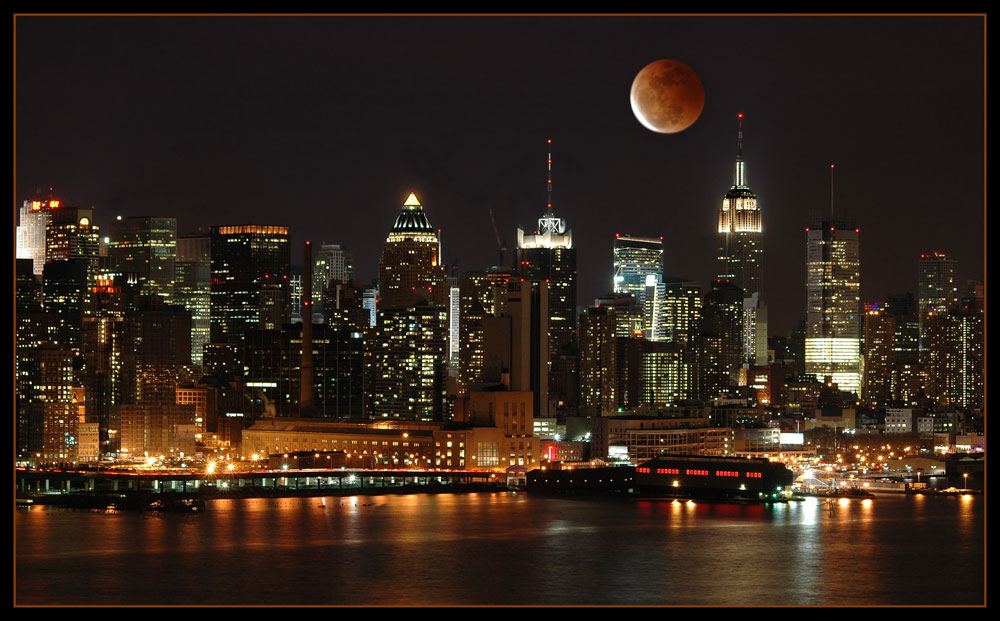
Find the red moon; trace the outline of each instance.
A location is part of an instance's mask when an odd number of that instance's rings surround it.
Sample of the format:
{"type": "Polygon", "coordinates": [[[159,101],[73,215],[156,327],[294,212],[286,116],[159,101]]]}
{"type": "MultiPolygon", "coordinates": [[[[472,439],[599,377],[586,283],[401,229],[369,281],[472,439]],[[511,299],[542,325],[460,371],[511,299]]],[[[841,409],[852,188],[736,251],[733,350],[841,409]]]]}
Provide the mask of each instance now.
{"type": "Polygon", "coordinates": [[[670,134],[679,132],[691,126],[700,115],[704,106],[705,95],[701,81],[695,71],[685,64],[675,60],[663,59],[649,64],[638,73],[633,82],[630,95],[631,106],[636,117],[646,128],[656,132],[670,134]]]}

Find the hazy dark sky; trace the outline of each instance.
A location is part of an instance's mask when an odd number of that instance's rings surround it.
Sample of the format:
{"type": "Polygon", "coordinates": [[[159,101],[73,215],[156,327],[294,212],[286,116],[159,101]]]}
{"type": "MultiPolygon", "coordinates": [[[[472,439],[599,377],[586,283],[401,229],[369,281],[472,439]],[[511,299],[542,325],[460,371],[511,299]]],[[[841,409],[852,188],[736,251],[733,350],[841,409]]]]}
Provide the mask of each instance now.
{"type": "Polygon", "coordinates": [[[487,209],[493,207],[502,236],[513,246],[518,224],[532,229],[545,206],[545,139],[553,138],[555,212],[566,219],[578,251],[579,305],[611,289],[614,233],[665,237],[667,272],[705,282],[715,274],[716,213],[732,181],[737,112],[744,112],[744,152],[748,179],[764,215],[765,291],[773,334],[785,334],[805,313],[805,230],[810,214],[829,205],[829,163],[836,163],[836,207],[853,213],[862,232],[862,301],[883,301],[887,292],[916,291],[917,257],[921,251],[942,250],[958,258],[961,278],[984,278],[984,17],[18,17],[15,21],[15,207],[39,186],[51,186],[69,204],[95,205],[101,226],[118,214],[176,216],[181,233],[217,224],[259,223],[291,226],[295,264],[304,239],[346,244],[355,254],[356,274],[366,282],[375,276],[382,243],[409,189],[417,192],[433,225],[443,229],[444,257],[468,271],[496,263],[497,248],[487,209]],[[649,61],[677,59],[696,69],[706,89],[705,108],[695,125],[677,135],[648,132],[634,117],[628,101],[632,79],[649,61]]]}

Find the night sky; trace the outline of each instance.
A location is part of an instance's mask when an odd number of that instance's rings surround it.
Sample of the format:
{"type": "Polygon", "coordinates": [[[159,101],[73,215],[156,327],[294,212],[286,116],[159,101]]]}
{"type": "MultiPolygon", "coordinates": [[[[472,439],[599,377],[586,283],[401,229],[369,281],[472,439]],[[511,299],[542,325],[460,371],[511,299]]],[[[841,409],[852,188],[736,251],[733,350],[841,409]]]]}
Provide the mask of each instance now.
{"type": "Polygon", "coordinates": [[[70,204],[93,206],[102,230],[114,216],[176,216],[181,234],[212,225],[254,223],[291,226],[294,264],[301,264],[301,241],[344,243],[354,252],[356,276],[367,282],[376,276],[380,248],[409,190],[416,190],[434,227],[443,229],[443,257],[462,271],[485,268],[497,262],[497,246],[487,208],[493,207],[502,237],[513,247],[518,224],[533,230],[546,204],[546,138],[553,138],[554,212],[567,220],[578,254],[578,303],[582,308],[611,288],[614,233],[665,237],[667,273],[706,283],[715,273],[717,211],[732,182],[738,112],[744,113],[744,153],[748,180],[764,216],[764,285],[772,334],[786,334],[805,313],[805,232],[810,216],[829,207],[829,164],[836,163],[835,208],[855,217],[861,232],[863,302],[884,300],[888,292],[916,291],[918,254],[937,249],[958,258],[961,280],[984,277],[984,17],[963,17],[17,17],[15,21],[15,207],[43,185],[70,204]],[[656,134],[639,125],[628,103],[632,79],[646,64],[664,57],[687,63],[699,74],[706,90],[705,108],[694,126],[676,135],[656,134]]]}

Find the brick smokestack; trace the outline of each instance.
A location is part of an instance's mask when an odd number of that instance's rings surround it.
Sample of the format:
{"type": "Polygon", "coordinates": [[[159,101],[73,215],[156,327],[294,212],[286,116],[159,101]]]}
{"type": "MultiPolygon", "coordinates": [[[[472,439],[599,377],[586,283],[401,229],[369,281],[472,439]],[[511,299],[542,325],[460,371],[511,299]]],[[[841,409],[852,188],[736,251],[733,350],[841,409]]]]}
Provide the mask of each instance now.
{"type": "Polygon", "coordinates": [[[302,347],[299,410],[299,417],[312,417],[314,408],[314,373],[312,351],[312,294],[313,266],[311,242],[306,241],[304,247],[304,264],[302,306],[302,347]]]}

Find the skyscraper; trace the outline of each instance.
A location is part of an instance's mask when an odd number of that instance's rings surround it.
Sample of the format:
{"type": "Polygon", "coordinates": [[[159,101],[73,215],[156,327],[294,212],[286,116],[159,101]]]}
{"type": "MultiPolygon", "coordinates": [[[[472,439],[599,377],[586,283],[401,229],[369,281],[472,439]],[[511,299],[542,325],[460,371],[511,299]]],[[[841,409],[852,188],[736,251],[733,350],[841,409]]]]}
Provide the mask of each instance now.
{"type": "Polygon", "coordinates": [[[445,281],[445,268],[440,259],[440,245],[437,233],[432,228],[420,202],[415,193],[410,192],[384,244],[379,269],[379,309],[397,309],[420,305],[447,306],[449,289],[445,281]]]}
{"type": "Polygon", "coordinates": [[[959,303],[959,295],[958,282],[956,277],[957,261],[948,257],[945,253],[936,251],[921,254],[918,264],[918,319],[920,327],[921,348],[927,347],[926,331],[927,317],[928,313],[932,312],[940,315],[948,312],[949,308],[959,303]]]}
{"type": "Polygon", "coordinates": [[[862,397],[870,407],[886,407],[892,399],[892,382],[895,365],[895,347],[896,317],[876,304],[868,304],[865,311],[864,328],[864,381],[862,397]]]}
{"type": "Polygon", "coordinates": [[[278,329],[290,320],[290,297],[289,293],[290,251],[288,228],[283,226],[243,225],[213,227],[211,234],[211,282],[210,287],[211,343],[241,344],[247,327],[257,326],[266,329],[278,329]]]}
{"type": "Polygon", "coordinates": [[[144,217],[132,217],[123,219],[119,216],[109,224],[109,235],[110,239],[108,252],[116,268],[121,272],[138,274],[142,295],[152,294],[159,296],[169,303],[173,301],[174,289],[177,234],[176,218],[144,217]]]}
{"type": "Polygon", "coordinates": [[[719,248],[718,253],[718,280],[731,282],[741,289],[746,300],[743,321],[743,361],[752,365],[766,365],[767,311],[763,300],[762,277],[762,256],[763,250],[762,227],[762,216],[757,204],[756,196],[747,184],[742,152],[742,114],[739,114],[738,145],[733,184],[725,196],[718,217],[719,248]]]}
{"type": "Polygon", "coordinates": [[[51,212],[61,207],[62,201],[52,196],[50,187],[47,196],[39,191],[35,198],[24,201],[19,213],[19,222],[16,229],[16,259],[31,259],[33,263],[33,274],[41,275],[46,259],[46,227],[51,217],[51,212]]]}
{"type": "Polygon", "coordinates": [[[204,345],[210,342],[211,327],[211,239],[209,235],[198,234],[181,236],[177,242],[177,259],[175,265],[175,292],[174,301],[185,306],[192,316],[192,333],[191,337],[192,359],[193,364],[202,364],[204,345]]]}
{"type": "Polygon", "coordinates": [[[372,350],[368,353],[371,394],[371,416],[377,418],[400,418],[422,420],[439,420],[443,419],[448,355],[448,300],[450,291],[446,281],[438,235],[431,226],[415,193],[410,192],[384,244],[379,271],[379,298],[372,350]]]}
{"type": "Polygon", "coordinates": [[[629,235],[617,234],[614,244],[614,272],[613,291],[617,294],[626,293],[634,295],[637,301],[641,302],[649,275],[662,275],[664,251],[662,236],[658,239],[653,238],[633,237],[629,235]]]}
{"type": "Polygon", "coordinates": [[[548,388],[550,401],[555,408],[572,407],[576,394],[576,250],[572,244],[572,232],[566,228],[566,221],[554,214],[552,206],[552,159],[550,150],[548,159],[547,208],[538,221],[538,228],[531,234],[526,234],[522,228],[518,227],[518,271],[521,277],[529,281],[543,281],[548,283],[548,320],[550,375],[548,388]]]}
{"type": "Polygon", "coordinates": [[[45,238],[45,262],[74,259],[85,259],[89,265],[89,274],[93,275],[97,270],[100,246],[100,230],[93,220],[93,208],[64,207],[51,211],[46,227],[45,238]]]}
{"type": "Polygon", "coordinates": [[[821,218],[806,230],[807,326],[805,345],[805,372],[823,382],[827,376],[843,390],[858,393],[860,389],[860,250],[859,229],[843,218],[834,218],[832,198],[830,214],[821,218]]]}
{"type": "Polygon", "coordinates": [[[745,297],[762,292],[762,218],[755,195],[747,184],[742,152],[742,113],[739,117],[738,145],[733,184],[725,196],[718,214],[719,249],[718,254],[718,279],[731,282],[742,289],[745,297]]]}

